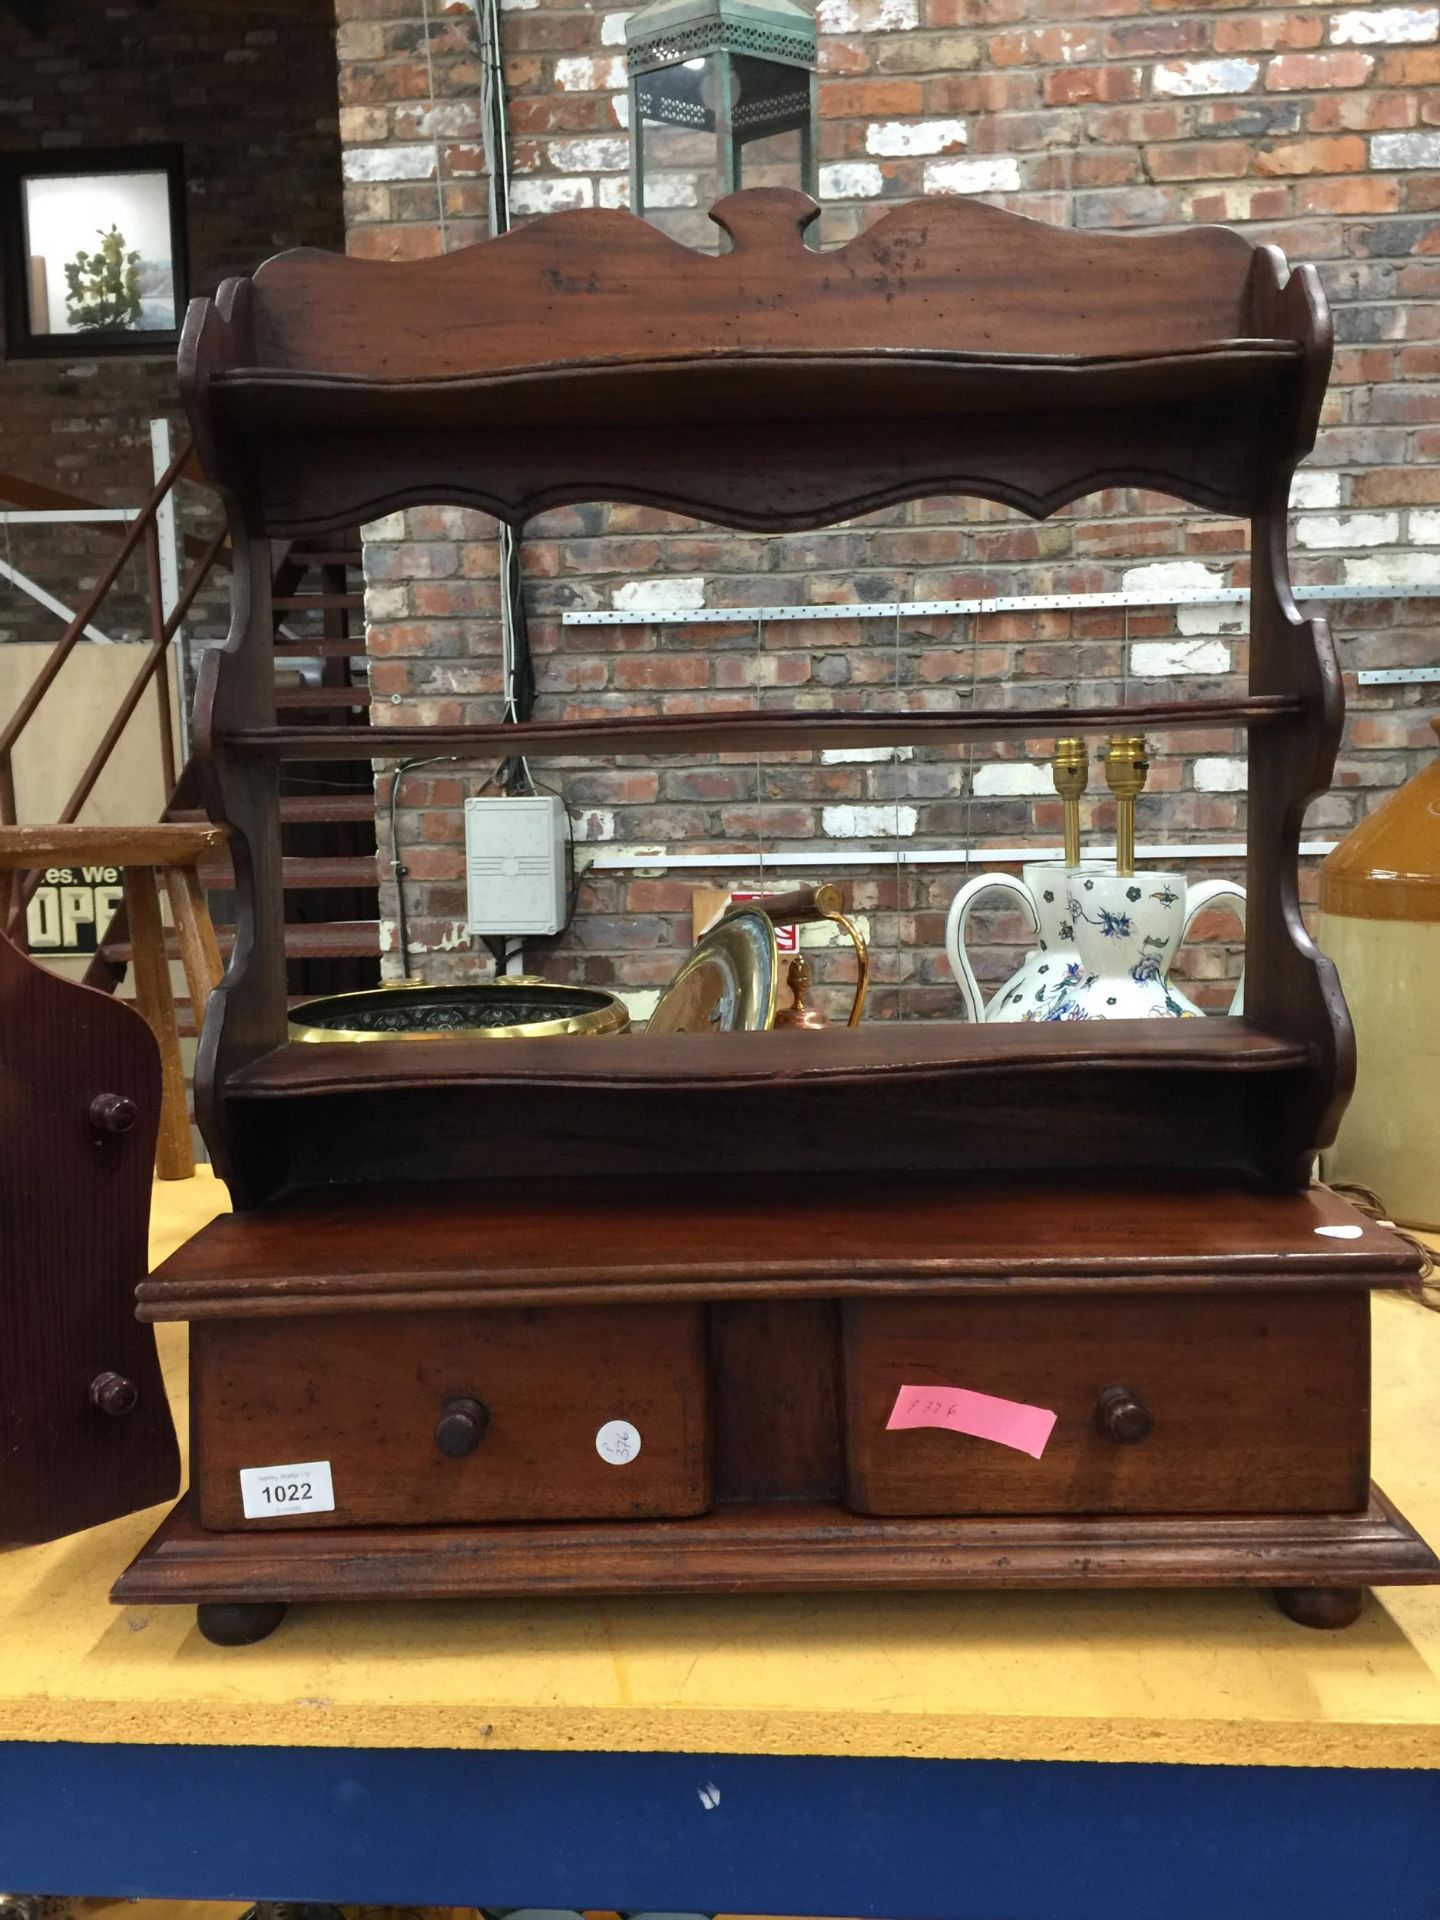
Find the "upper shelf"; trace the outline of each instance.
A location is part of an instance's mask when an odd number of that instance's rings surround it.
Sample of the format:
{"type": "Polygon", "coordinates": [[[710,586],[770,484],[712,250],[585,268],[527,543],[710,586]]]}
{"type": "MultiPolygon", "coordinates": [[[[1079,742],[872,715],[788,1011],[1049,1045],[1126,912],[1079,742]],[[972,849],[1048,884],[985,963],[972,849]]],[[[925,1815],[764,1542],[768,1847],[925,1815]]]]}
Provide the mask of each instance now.
{"type": "Polygon", "coordinates": [[[896,209],[842,249],[809,249],[801,236],[819,210],[801,194],[763,189],[729,197],[713,213],[733,241],[728,254],[697,254],[624,212],[563,213],[450,256],[396,265],[303,251],[282,255],[191,308],[181,352],[182,385],[207,470],[234,491],[251,526],[278,535],[336,524],[423,499],[459,500],[516,521],[559,501],[602,497],[640,500],[751,527],[806,526],[923,493],[980,492],[1041,516],[1085,491],[1129,479],[1232,513],[1253,511],[1271,476],[1312,444],[1330,354],[1329,324],[1315,274],[1220,227],[1138,237],[1056,229],[966,198],[925,199],[896,209]]]}

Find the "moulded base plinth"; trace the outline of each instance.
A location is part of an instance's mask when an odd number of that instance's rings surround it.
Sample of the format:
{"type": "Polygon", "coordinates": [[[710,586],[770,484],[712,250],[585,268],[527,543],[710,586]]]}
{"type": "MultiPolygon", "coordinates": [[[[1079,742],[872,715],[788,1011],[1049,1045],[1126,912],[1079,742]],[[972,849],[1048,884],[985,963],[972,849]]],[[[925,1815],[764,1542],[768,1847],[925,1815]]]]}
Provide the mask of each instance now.
{"type": "MultiPolygon", "coordinates": [[[[894,1589],[1271,1587],[1291,1619],[1317,1626],[1347,1625],[1359,1606],[1333,1604],[1333,1596],[1376,1584],[1440,1584],[1440,1559],[1376,1489],[1367,1511],[1346,1515],[1251,1515],[1234,1517],[872,1518],[832,1505],[727,1506],[688,1520],[411,1528],[285,1528],[223,1533],[203,1531],[182,1501],[115,1585],[111,1598],[120,1603],[195,1603],[211,1618],[279,1623],[286,1602],[502,1597],[555,1594],[826,1591],[894,1589]]],[[[230,1644],[263,1636],[230,1631],[230,1644]]]]}

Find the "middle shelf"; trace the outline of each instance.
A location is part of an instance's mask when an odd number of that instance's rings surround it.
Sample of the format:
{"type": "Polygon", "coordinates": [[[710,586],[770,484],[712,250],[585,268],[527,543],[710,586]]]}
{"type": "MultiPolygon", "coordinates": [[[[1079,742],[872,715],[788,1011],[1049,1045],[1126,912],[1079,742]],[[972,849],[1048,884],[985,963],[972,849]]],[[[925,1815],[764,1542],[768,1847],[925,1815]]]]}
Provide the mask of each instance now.
{"type": "Polygon", "coordinates": [[[1219,726],[1264,727],[1300,717],[1308,710],[1300,696],[1262,694],[1241,697],[1205,696],[1179,701],[1151,701],[1079,708],[972,709],[958,712],[773,712],[750,709],[730,713],[637,715],[598,713],[573,719],[468,725],[376,725],[372,730],[289,725],[235,729],[222,737],[225,748],[241,754],[276,759],[365,760],[423,753],[570,754],[813,751],[869,746],[931,745],[1020,735],[1046,737],[1113,729],[1202,730],[1219,726]]]}

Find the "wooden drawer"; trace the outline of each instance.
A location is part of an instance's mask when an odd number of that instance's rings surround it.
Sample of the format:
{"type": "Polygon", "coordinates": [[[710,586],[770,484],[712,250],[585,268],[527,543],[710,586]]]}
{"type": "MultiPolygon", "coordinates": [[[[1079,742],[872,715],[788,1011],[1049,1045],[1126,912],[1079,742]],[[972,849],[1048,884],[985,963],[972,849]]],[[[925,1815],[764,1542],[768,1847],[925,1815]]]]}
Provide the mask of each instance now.
{"type": "Polygon", "coordinates": [[[709,1506],[709,1425],[703,1309],[692,1305],[311,1316],[202,1324],[193,1328],[193,1408],[201,1524],[210,1528],[689,1516],[709,1506]],[[266,1520],[244,1516],[241,1469],[328,1461],[335,1509],[266,1520]],[[625,1422],[639,1435],[639,1453],[622,1462],[600,1456],[596,1437],[609,1422],[625,1422]],[[483,1427],[471,1451],[453,1458],[438,1444],[437,1422],[456,1401],[479,1403],[483,1416],[462,1408],[445,1435],[449,1445],[464,1445],[483,1427]]]}
{"type": "Polygon", "coordinates": [[[844,1310],[847,1500],[855,1511],[880,1515],[1308,1512],[1359,1510],[1368,1499],[1369,1294],[1358,1291],[1230,1294],[1092,1295],[847,1303],[844,1310]],[[1054,1410],[1059,1416],[1041,1460],[987,1440],[933,1428],[886,1431],[886,1423],[903,1384],[961,1387],[1054,1410]],[[1131,1389],[1154,1424],[1141,1440],[1124,1443],[1103,1430],[1100,1397],[1111,1386],[1131,1389]]]}

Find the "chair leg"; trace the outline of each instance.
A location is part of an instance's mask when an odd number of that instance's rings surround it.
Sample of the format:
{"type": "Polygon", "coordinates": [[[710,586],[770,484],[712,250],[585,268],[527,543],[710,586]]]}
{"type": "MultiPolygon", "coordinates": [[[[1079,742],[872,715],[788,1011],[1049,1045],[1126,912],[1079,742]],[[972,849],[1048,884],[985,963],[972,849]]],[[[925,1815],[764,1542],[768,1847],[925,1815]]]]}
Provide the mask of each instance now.
{"type": "Polygon", "coordinates": [[[196,869],[187,867],[165,869],[165,882],[197,1028],[202,1027],[210,994],[221,978],[223,969],[217,940],[196,869]]]}
{"type": "Polygon", "coordinates": [[[133,957],[136,1003],[149,1024],[161,1051],[162,1101],[157,1152],[157,1174],[164,1180],[192,1178],[195,1170],[178,1033],[155,872],[149,867],[126,867],[123,875],[133,957]]]}

